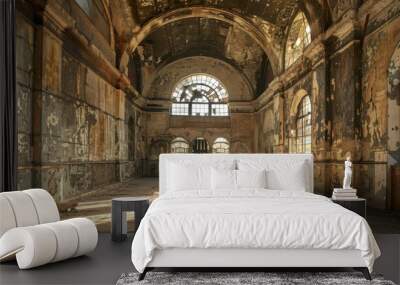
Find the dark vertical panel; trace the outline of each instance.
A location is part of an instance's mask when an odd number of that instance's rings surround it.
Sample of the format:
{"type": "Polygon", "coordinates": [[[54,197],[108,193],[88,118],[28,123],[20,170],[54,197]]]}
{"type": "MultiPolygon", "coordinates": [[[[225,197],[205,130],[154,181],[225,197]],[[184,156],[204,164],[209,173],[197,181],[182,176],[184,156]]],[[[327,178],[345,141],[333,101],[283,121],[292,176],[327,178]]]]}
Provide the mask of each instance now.
{"type": "Polygon", "coordinates": [[[16,111],[15,72],[16,68],[15,57],[15,0],[0,0],[0,191],[12,191],[17,190],[17,179],[16,175],[17,161],[17,134],[16,111]]]}

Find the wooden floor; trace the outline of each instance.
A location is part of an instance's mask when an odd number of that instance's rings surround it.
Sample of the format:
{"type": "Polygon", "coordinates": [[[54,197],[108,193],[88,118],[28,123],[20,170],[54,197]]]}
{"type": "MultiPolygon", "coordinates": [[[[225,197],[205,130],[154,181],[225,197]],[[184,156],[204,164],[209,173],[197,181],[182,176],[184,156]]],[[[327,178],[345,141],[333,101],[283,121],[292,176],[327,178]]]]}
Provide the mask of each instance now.
{"type": "MultiPolygon", "coordinates": [[[[0,285],[25,284],[33,284],[37,285],[52,284],[115,284],[121,274],[127,272],[133,272],[134,269],[130,259],[130,254],[131,238],[123,242],[117,243],[111,241],[110,234],[102,233],[99,237],[99,242],[96,250],[87,256],[80,257],[44,266],[29,270],[19,270],[15,262],[9,262],[0,265],[0,285]]],[[[377,234],[376,238],[382,252],[382,257],[377,260],[375,266],[375,272],[383,274],[386,279],[390,279],[396,283],[400,283],[400,235],[382,234],[377,234]]]]}

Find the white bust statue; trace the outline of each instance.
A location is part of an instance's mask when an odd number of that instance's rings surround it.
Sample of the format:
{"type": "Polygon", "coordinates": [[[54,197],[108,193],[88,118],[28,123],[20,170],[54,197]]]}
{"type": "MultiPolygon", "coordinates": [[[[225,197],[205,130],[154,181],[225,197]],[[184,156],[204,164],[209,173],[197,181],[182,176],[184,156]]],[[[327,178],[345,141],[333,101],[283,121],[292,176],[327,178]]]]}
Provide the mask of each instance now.
{"type": "Polygon", "coordinates": [[[344,178],[343,183],[343,189],[352,189],[351,185],[352,175],[352,163],[350,159],[350,157],[349,155],[346,159],[345,164],[344,178]]]}

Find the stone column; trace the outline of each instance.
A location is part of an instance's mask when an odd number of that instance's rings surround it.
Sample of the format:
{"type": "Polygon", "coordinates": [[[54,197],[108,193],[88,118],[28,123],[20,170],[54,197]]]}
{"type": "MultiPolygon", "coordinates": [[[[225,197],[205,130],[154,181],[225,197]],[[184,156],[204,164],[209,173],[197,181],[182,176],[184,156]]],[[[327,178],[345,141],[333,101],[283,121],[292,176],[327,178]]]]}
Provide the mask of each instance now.
{"type": "Polygon", "coordinates": [[[330,60],[327,54],[324,46],[319,52],[322,54],[321,59],[315,66],[312,71],[312,95],[313,100],[312,105],[312,152],[314,155],[314,191],[319,194],[331,196],[332,186],[331,176],[329,172],[330,168],[330,152],[332,127],[330,85],[330,60]]]}

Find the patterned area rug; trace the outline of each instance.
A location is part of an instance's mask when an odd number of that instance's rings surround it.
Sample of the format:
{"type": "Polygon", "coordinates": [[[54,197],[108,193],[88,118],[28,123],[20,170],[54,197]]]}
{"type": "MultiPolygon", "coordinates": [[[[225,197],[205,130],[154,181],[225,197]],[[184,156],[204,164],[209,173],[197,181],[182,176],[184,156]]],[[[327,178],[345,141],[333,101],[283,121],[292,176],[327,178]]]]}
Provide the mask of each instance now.
{"type": "Polygon", "coordinates": [[[395,285],[395,283],[383,279],[383,277],[378,275],[372,275],[373,281],[366,280],[360,272],[320,272],[316,273],[308,272],[254,272],[148,272],[144,280],[138,282],[138,273],[134,273],[122,274],[115,285],[130,285],[163,284],[180,285],[189,284],[238,285],[252,284],[283,285],[311,284],[338,285],[359,285],[357,284],[395,285]]]}

